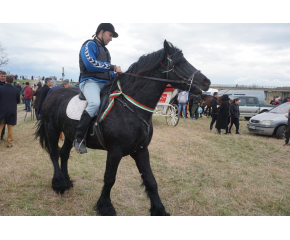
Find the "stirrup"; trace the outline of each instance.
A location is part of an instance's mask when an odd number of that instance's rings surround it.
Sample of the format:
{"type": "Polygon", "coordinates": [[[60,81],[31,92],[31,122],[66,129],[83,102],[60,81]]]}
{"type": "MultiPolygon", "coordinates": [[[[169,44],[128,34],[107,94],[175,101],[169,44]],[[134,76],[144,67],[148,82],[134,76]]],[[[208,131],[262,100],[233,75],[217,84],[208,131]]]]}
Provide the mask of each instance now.
{"type": "Polygon", "coordinates": [[[87,150],[84,144],[83,145],[84,138],[79,144],[76,138],[73,143],[74,143],[75,150],[79,153],[81,154],[86,153],[87,153],[87,150]],[[75,145],[78,144],[78,146],[75,145]],[[81,148],[82,146],[82,150],[81,148]]]}

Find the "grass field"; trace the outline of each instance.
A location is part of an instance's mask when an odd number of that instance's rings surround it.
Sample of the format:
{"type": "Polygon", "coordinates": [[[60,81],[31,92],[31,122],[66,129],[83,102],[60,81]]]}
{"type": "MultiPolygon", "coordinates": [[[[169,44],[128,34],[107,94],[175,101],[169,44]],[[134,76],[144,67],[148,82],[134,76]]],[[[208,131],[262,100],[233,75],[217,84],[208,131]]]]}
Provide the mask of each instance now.
{"type": "MultiPolygon", "coordinates": [[[[210,119],[205,117],[197,121],[182,118],[176,127],[168,127],[164,117],[153,117],[154,131],[153,138],[149,148],[150,152],[152,169],[158,184],[160,197],[166,209],[171,215],[182,216],[221,216],[225,215],[252,216],[280,216],[290,215],[290,178],[289,147],[283,147],[284,141],[269,137],[257,136],[248,132],[245,121],[241,118],[241,136],[233,135],[219,135],[209,131],[210,119]]],[[[18,123],[15,127],[15,141],[13,149],[7,149],[4,142],[0,142],[0,163],[1,167],[0,182],[0,215],[49,216],[96,215],[92,209],[99,197],[103,184],[103,177],[105,169],[106,155],[105,151],[89,149],[87,154],[79,155],[73,149],[69,161],[69,171],[75,187],[61,196],[51,190],[51,180],[53,173],[53,168],[48,155],[34,139],[34,124],[29,115],[24,123],[24,105],[20,104],[18,108],[18,123]]],[[[116,182],[111,193],[112,202],[119,216],[149,215],[150,202],[141,186],[141,179],[133,159],[129,157],[124,157],[121,162],[118,170],[116,182]]]]}

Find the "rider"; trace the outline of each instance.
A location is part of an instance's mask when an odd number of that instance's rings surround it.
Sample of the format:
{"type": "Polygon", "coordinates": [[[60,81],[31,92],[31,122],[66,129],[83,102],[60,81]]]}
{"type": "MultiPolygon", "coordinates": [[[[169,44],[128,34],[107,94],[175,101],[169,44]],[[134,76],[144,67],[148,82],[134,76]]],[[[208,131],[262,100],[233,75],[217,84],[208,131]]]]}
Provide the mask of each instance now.
{"type": "Polygon", "coordinates": [[[105,84],[115,77],[116,74],[122,74],[121,67],[111,64],[111,59],[109,51],[105,46],[114,38],[118,38],[118,35],[115,31],[114,26],[110,23],[101,23],[98,27],[96,32],[91,40],[87,40],[82,46],[79,55],[80,77],[79,79],[80,83],[80,89],[89,104],[83,112],[77,128],[74,144],[75,149],[80,153],[86,153],[87,151],[83,142],[90,122],[99,108],[100,104],[100,93],[105,84]]]}

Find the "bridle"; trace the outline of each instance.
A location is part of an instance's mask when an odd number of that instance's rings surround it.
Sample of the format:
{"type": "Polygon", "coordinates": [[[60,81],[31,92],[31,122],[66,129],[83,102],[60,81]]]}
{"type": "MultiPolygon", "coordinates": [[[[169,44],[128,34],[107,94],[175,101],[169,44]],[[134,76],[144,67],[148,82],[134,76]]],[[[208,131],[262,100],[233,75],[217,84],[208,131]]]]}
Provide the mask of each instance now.
{"type": "MultiPolygon", "coordinates": [[[[168,56],[167,58],[168,62],[168,67],[166,68],[160,61],[160,63],[164,69],[160,69],[158,70],[163,72],[161,73],[166,73],[166,79],[160,78],[151,77],[145,76],[129,73],[121,73],[123,74],[132,76],[140,78],[148,79],[156,81],[169,82],[176,83],[185,84],[189,85],[189,90],[187,91],[190,91],[192,83],[196,74],[200,73],[200,70],[196,70],[189,78],[187,78],[178,67],[173,64],[173,62],[170,57],[172,56],[168,56]],[[168,73],[171,71],[177,75],[181,80],[172,80],[168,78],[168,73]],[[178,71],[183,75],[185,76],[185,77],[181,76],[176,72],[178,71]],[[169,69],[170,67],[171,64],[171,69],[169,69]]],[[[176,54],[181,51],[179,51],[174,54],[176,54]]]]}
{"type": "MultiPolygon", "coordinates": [[[[192,83],[196,74],[201,72],[199,71],[201,70],[197,70],[188,78],[184,77],[179,75],[176,70],[180,71],[180,73],[184,75],[180,69],[178,69],[178,67],[174,65],[172,60],[170,55],[169,57],[168,55],[167,60],[168,58],[168,68],[169,68],[171,63],[172,67],[169,71],[167,68],[167,71],[163,71],[163,73],[166,73],[167,77],[167,78],[169,81],[168,77],[168,73],[171,71],[177,75],[178,77],[182,79],[182,83],[187,83],[185,84],[189,85],[189,90],[187,91],[190,91],[192,83]]],[[[165,68],[163,64],[160,62],[161,65],[165,68]]],[[[176,54],[181,51],[179,51],[174,54],[176,54]]],[[[173,81],[175,81],[174,79],[173,81]]]]}

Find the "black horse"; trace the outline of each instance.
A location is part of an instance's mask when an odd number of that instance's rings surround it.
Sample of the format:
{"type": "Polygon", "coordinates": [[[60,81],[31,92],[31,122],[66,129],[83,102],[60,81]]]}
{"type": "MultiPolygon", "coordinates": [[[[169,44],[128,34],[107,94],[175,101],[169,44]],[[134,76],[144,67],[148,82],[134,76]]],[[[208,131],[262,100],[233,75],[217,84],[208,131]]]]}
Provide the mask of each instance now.
{"type": "MultiPolygon", "coordinates": [[[[104,185],[99,199],[93,209],[101,215],[117,215],[111,202],[110,195],[111,189],[114,184],[118,166],[123,156],[129,155],[134,159],[143,180],[143,184],[151,202],[150,215],[169,215],[165,210],[158,193],[157,184],[151,169],[150,164],[148,146],[151,140],[153,132],[152,119],[152,113],[140,108],[126,100],[124,96],[119,96],[120,101],[117,101],[105,119],[101,123],[103,130],[103,137],[107,154],[106,170],[104,176],[104,185]],[[124,101],[129,108],[124,107],[124,101]]],[[[165,40],[163,49],[141,57],[138,61],[132,64],[129,68],[126,73],[140,74],[158,79],[157,81],[134,77],[124,74],[119,77],[122,91],[138,102],[154,110],[158,102],[168,83],[169,83],[175,88],[187,90],[194,94],[201,94],[201,89],[207,91],[210,85],[210,80],[192,66],[184,57],[182,51],[175,47],[170,43],[165,40]]],[[[69,88],[58,90],[49,95],[45,100],[42,106],[42,111],[41,120],[35,133],[37,138],[39,136],[41,146],[49,153],[54,167],[54,173],[52,181],[52,189],[58,193],[62,193],[73,186],[68,173],[67,164],[75,134],[78,121],[69,119],[66,114],[66,108],[71,98],[80,93],[78,88],[69,88]],[[65,136],[65,140],[61,149],[58,148],[58,141],[61,131],[65,136]],[[61,161],[59,166],[59,157],[60,155],[61,161]]],[[[105,149],[98,140],[96,134],[92,135],[93,129],[90,125],[86,139],[86,147],[94,149],[105,149]]],[[[105,92],[119,90],[115,81],[103,88],[102,93],[105,92]]]]}

